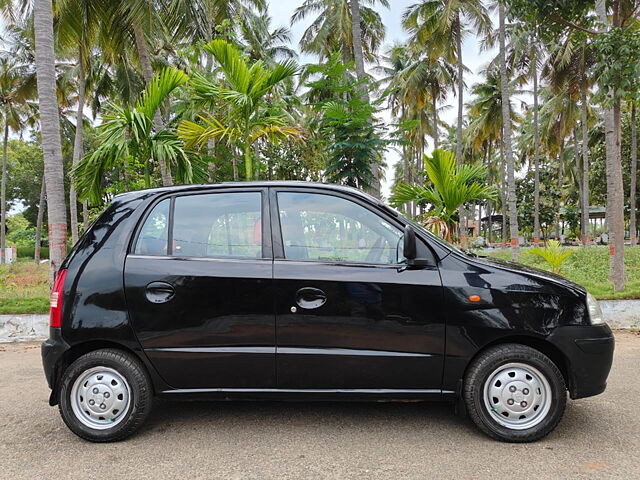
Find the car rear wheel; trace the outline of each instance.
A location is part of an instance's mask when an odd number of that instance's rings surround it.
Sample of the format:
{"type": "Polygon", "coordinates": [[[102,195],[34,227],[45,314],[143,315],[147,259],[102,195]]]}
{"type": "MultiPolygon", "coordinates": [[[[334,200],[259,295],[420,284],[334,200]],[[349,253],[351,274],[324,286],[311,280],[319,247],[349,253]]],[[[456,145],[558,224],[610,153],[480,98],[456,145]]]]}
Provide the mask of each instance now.
{"type": "Polygon", "coordinates": [[[538,440],[550,433],[557,425],[561,419],[566,405],[566,389],[563,377],[559,369],[547,356],[536,350],[520,344],[505,344],[490,348],[473,361],[465,378],[463,395],[466,407],[472,420],[483,432],[498,440],[508,442],[530,442],[538,440]]]}
{"type": "Polygon", "coordinates": [[[76,435],[93,442],[108,442],[122,440],[135,432],[144,423],[152,407],[152,387],[146,371],[139,361],[130,354],[114,349],[102,349],[85,354],[73,362],[65,371],[61,380],[60,402],[59,407],[61,415],[65,423],[76,435]]]}

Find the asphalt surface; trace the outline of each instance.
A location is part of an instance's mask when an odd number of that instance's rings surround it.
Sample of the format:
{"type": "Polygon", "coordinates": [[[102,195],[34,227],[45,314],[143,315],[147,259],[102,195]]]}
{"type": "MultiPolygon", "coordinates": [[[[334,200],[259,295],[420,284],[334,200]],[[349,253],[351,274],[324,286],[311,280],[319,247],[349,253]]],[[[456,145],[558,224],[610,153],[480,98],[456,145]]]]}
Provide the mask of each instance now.
{"type": "Polygon", "coordinates": [[[515,445],[495,442],[480,434],[468,420],[456,417],[449,405],[418,403],[197,403],[157,402],[149,422],[138,434],[126,441],[114,444],[92,444],[75,437],[61,421],[57,408],[48,407],[48,391],[41,368],[39,345],[34,343],[0,344],[0,479],[149,479],[182,478],[232,479],[413,478],[489,479],[640,478],[640,336],[627,332],[616,333],[617,344],[615,360],[607,391],[600,396],[569,402],[563,421],[549,437],[535,444],[515,445]]]}

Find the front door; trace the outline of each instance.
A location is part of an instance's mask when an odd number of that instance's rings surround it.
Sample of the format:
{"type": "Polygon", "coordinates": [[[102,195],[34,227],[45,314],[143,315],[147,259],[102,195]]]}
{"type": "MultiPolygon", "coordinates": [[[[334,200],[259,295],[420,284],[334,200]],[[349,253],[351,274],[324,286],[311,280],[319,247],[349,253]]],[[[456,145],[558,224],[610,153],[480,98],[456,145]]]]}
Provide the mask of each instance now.
{"type": "Polygon", "coordinates": [[[218,190],[208,193],[184,194],[162,199],[151,208],[139,231],[133,248],[126,261],[125,278],[127,302],[134,327],[145,352],[165,381],[173,387],[187,389],[232,388],[275,388],[275,322],[273,300],[272,265],[268,213],[263,200],[267,190],[218,190]]]}
{"type": "MultiPolygon", "coordinates": [[[[274,241],[274,277],[276,296],[277,357],[278,388],[300,390],[388,390],[438,393],[441,386],[444,349],[444,324],[441,280],[436,265],[421,269],[408,269],[402,263],[402,225],[379,210],[339,193],[307,189],[273,189],[271,199],[274,241]]],[[[432,255],[426,245],[420,243],[421,256],[432,255]]]]}

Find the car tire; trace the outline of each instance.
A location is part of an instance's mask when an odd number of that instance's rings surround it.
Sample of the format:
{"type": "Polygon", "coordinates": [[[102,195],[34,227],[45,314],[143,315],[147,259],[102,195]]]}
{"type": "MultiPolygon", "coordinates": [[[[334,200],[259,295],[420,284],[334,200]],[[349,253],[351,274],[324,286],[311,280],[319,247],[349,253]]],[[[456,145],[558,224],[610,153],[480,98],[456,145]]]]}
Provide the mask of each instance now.
{"type": "Polygon", "coordinates": [[[75,360],[62,374],[60,394],[59,411],[65,423],[71,431],[83,439],[93,442],[111,442],[123,440],[138,430],[145,421],[151,411],[153,399],[152,385],[146,370],[139,360],[132,355],[118,349],[100,349],[86,354],[75,360]]]}
{"type": "Polygon", "coordinates": [[[477,427],[487,435],[497,440],[514,443],[523,443],[537,441],[549,434],[559,423],[565,410],[567,393],[563,375],[555,364],[545,355],[539,351],[521,344],[503,344],[488,349],[477,357],[470,366],[464,380],[463,395],[468,414],[477,427]]]}

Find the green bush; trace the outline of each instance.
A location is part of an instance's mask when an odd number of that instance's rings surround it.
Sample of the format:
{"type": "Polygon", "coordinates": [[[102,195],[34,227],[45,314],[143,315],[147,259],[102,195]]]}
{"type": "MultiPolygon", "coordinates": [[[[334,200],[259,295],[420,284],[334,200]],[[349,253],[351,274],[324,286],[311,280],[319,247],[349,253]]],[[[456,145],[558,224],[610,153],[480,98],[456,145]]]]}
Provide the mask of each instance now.
{"type": "MultiPolygon", "coordinates": [[[[35,246],[16,246],[17,254],[17,258],[34,258],[35,252],[35,246]]],[[[41,247],[41,254],[40,259],[49,259],[49,247],[41,247]]]]}

